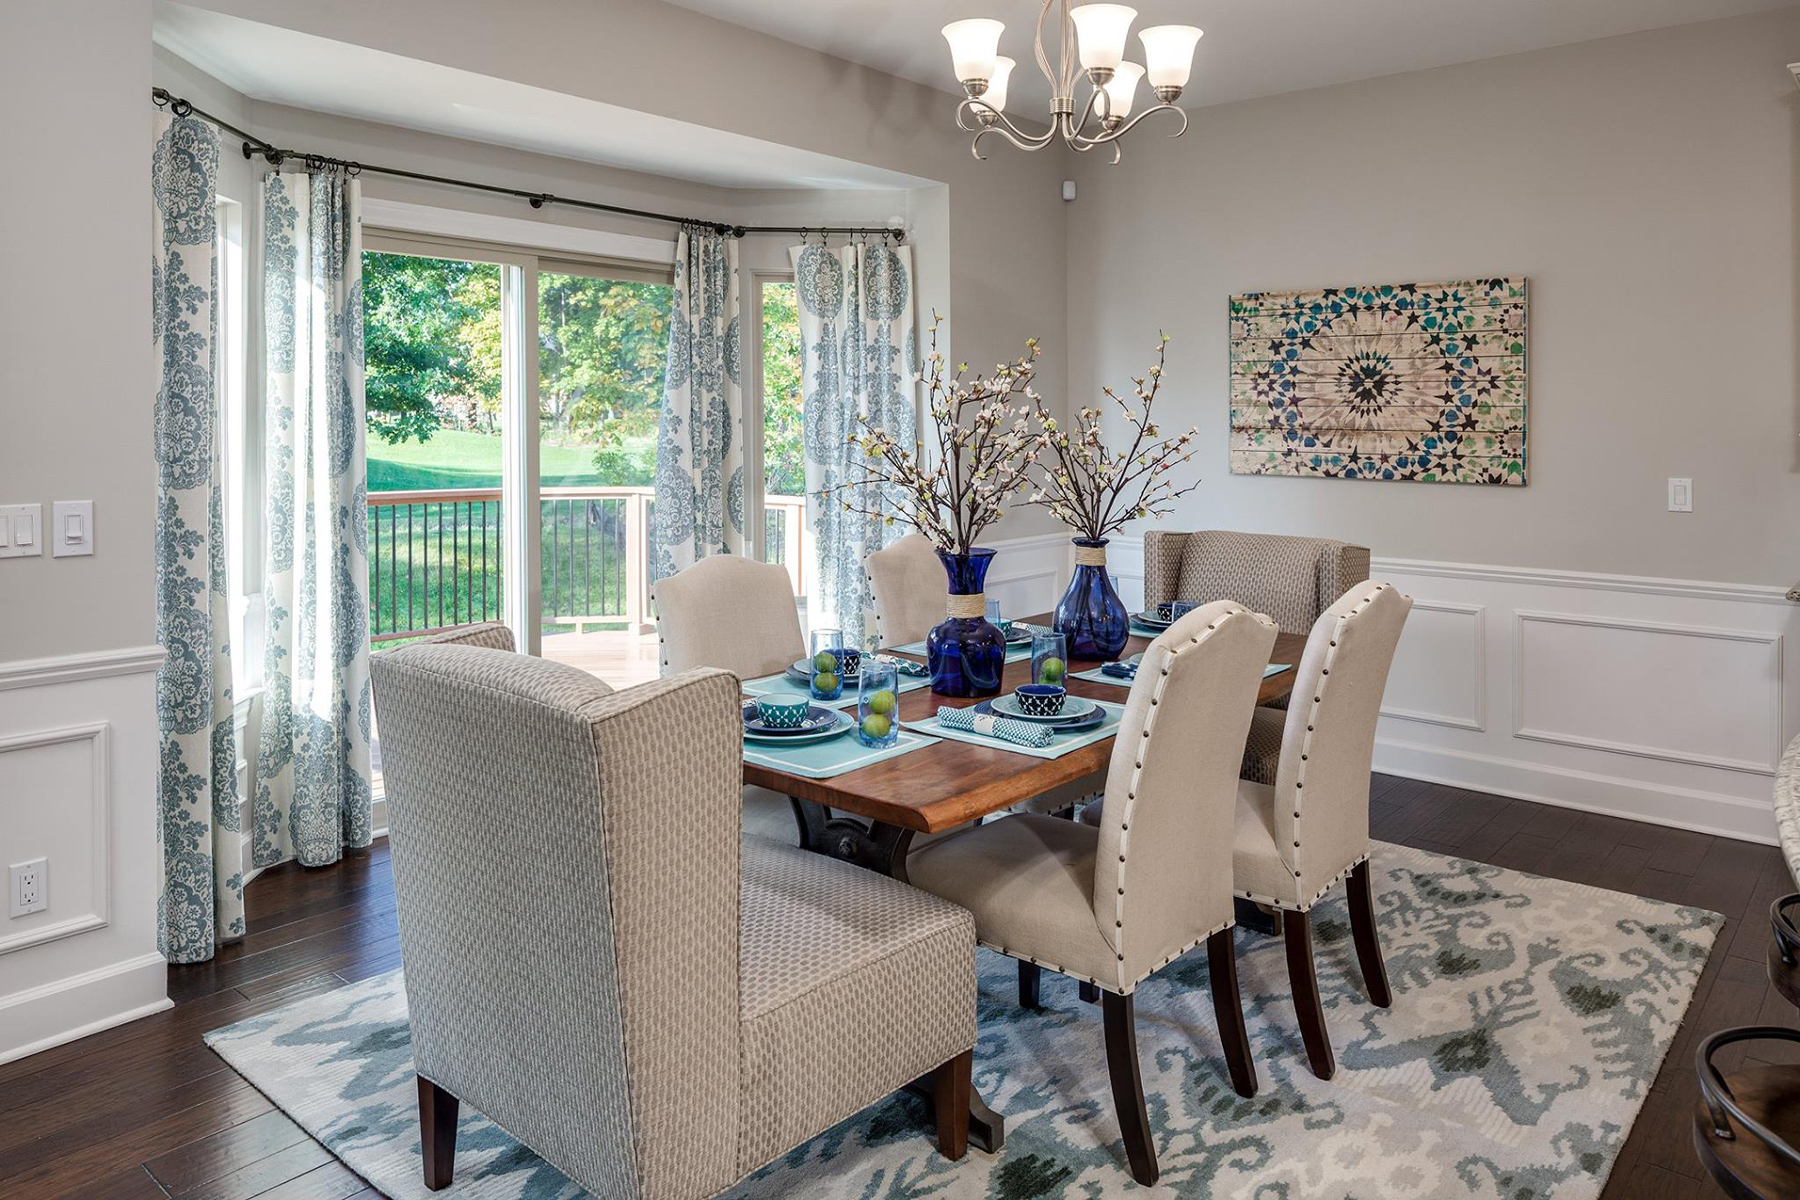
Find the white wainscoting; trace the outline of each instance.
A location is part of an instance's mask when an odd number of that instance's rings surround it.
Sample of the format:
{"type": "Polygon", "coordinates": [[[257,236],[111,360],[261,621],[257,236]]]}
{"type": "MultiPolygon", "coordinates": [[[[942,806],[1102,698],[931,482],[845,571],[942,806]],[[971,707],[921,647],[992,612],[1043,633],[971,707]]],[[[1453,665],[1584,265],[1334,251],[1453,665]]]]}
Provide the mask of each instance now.
{"type": "Polygon", "coordinates": [[[41,857],[49,858],[49,906],[44,913],[8,920],[0,908],[0,1063],[168,1007],[165,964],[156,949],[158,811],[155,782],[158,737],[153,677],[163,652],[153,646],[0,664],[0,866],[41,857]]]}
{"type": "MultiPolygon", "coordinates": [[[[1772,777],[1782,749],[1800,725],[1799,607],[1778,587],[1377,557],[1372,572],[1401,586],[1415,601],[1384,698],[1374,765],[1387,773],[1766,843],[1775,841],[1771,803],[1772,777]]],[[[1111,543],[1109,566],[1123,601],[1134,610],[1142,603],[1142,540],[1118,536],[1111,543]]]]}

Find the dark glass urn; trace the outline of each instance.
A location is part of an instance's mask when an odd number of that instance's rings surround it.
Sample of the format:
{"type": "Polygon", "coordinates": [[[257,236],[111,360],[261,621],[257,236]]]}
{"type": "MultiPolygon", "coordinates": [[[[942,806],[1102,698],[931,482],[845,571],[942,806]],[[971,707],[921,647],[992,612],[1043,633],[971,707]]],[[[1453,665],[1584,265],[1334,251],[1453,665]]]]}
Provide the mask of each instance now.
{"type": "Polygon", "coordinates": [[[970,616],[951,616],[928,632],[926,649],[933,693],[954,697],[992,697],[1000,692],[1006,650],[1004,634],[985,619],[982,600],[985,576],[996,551],[979,547],[964,555],[937,551],[946,572],[951,613],[963,606],[974,613],[970,616]],[[960,607],[956,597],[968,598],[960,607]]]}
{"type": "Polygon", "coordinates": [[[1079,660],[1116,660],[1124,648],[1130,635],[1129,615],[1113,587],[1105,565],[1105,539],[1075,538],[1076,564],[1070,585],[1055,609],[1053,628],[1066,637],[1069,658],[1079,660]]]}

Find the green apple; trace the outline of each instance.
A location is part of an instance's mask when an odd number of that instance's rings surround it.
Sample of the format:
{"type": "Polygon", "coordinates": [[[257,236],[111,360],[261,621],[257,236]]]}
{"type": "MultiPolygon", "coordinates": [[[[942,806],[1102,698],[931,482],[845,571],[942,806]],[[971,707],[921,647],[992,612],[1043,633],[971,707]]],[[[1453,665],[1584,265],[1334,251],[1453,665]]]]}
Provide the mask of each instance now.
{"type": "Polygon", "coordinates": [[[1042,661],[1039,672],[1040,678],[1039,682],[1047,684],[1060,684],[1063,680],[1066,668],[1062,659],[1055,657],[1048,657],[1042,661]]]}
{"type": "Polygon", "coordinates": [[[872,712],[861,720],[861,729],[864,735],[872,740],[881,740],[887,737],[891,729],[891,722],[889,717],[876,712],[872,712]]]}
{"type": "Polygon", "coordinates": [[[814,689],[821,693],[835,692],[839,687],[839,678],[834,672],[821,671],[815,675],[813,682],[814,689]]]}
{"type": "Polygon", "coordinates": [[[816,672],[834,673],[837,669],[837,661],[834,655],[827,651],[821,651],[814,657],[813,666],[816,672]]]}
{"type": "Polygon", "coordinates": [[[895,706],[896,699],[895,694],[891,691],[884,689],[875,693],[869,698],[868,705],[871,713],[884,715],[892,712],[895,706]]]}

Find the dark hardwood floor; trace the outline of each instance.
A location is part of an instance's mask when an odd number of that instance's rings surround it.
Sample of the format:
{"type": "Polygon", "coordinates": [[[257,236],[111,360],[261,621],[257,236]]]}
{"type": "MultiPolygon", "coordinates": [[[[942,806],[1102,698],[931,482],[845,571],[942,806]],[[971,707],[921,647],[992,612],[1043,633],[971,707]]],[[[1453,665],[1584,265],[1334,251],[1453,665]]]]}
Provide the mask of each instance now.
{"type": "MultiPolygon", "coordinates": [[[[384,841],[328,869],[306,870],[290,865],[268,871],[247,888],[248,936],[205,965],[170,968],[172,1010],[0,1067],[0,1197],[132,1200],[176,1197],[212,1200],[375,1200],[376,1195],[205,1047],[200,1036],[212,1028],[399,966],[389,855],[384,841]]],[[[1375,776],[1372,832],[1381,839],[1720,912],[1729,919],[1702,976],[1694,1002],[1603,1194],[1609,1200],[1668,1200],[1716,1196],[1691,1148],[1691,1119],[1698,1092],[1691,1059],[1697,1034],[1740,1024],[1800,1025],[1800,1017],[1766,982],[1763,961],[1770,935],[1765,915],[1768,902],[1792,889],[1777,849],[1392,777],[1375,776]]],[[[1729,1070],[1745,1058],[1741,1049],[1721,1060],[1729,1070]]],[[[1778,1062],[1800,1058],[1769,1049],[1778,1062]]]]}

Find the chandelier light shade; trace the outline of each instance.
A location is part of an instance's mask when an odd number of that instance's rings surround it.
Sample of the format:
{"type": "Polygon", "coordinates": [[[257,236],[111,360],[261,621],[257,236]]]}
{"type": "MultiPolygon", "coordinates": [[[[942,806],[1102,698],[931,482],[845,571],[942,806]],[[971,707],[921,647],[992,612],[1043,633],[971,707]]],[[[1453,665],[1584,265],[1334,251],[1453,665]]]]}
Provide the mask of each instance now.
{"type": "Polygon", "coordinates": [[[947,24],[942,31],[950,47],[957,79],[967,89],[973,84],[986,85],[992,80],[996,67],[998,41],[1004,29],[1002,22],[989,19],[968,19],[947,24]]]}
{"type": "Polygon", "coordinates": [[[981,100],[996,113],[1002,112],[1006,104],[1010,75],[1017,63],[1011,57],[997,56],[995,60],[995,69],[981,100]]]}
{"type": "Polygon", "coordinates": [[[1145,53],[1148,81],[1160,97],[1164,89],[1174,89],[1177,96],[1189,81],[1194,53],[1202,34],[1201,28],[1184,25],[1162,25],[1144,29],[1139,34],[1145,53]]]}
{"type": "Polygon", "coordinates": [[[985,19],[960,20],[942,27],[965,98],[956,112],[958,127],[973,134],[970,151],[981,160],[981,139],[995,132],[1021,149],[1038,150],[1059,140],[1080,153],[1111,144],[1115,164],[1120,158],[1119,140],[1145,118],[1164,111],[1174,113],[1180,122],[1170,136],[1179,137],[1187,129],[1187,114],[1175,105],[1187,84],[1201,31],[1193,26],[1165,25],[1140,31],[1148,68],[1123,58],[1137,10],[1121,4],[1095,3],[1070,6],[1069,0],[1043,0],[1036,26],[1035,49],[1038,67],[1051,86],[1050,127],[1042,134],[1028,134],[1003,113],[1014,61],[998,53],[1003,23],[985,19]],[[1158,102],[1132,117],[1137,86],[1147,75],[1158,102]],[[1055,11],[1051,40],[1057,53],[1054,70],[1045,41],[1055,11]],[[1083,82],[1088,90],[1079,110],[1074,95],[1083,82]]]}
{"type": "Polygon", "coordinates": [[[1104,85],[1107,98],[1107,111],[1102,114],[1103,125],[1109,126],[1130,115],[1138,85],[1145,73],[1145,69],[1134,62],[1125,61],[1119,64],[1112,76],[1104,85]]]}

